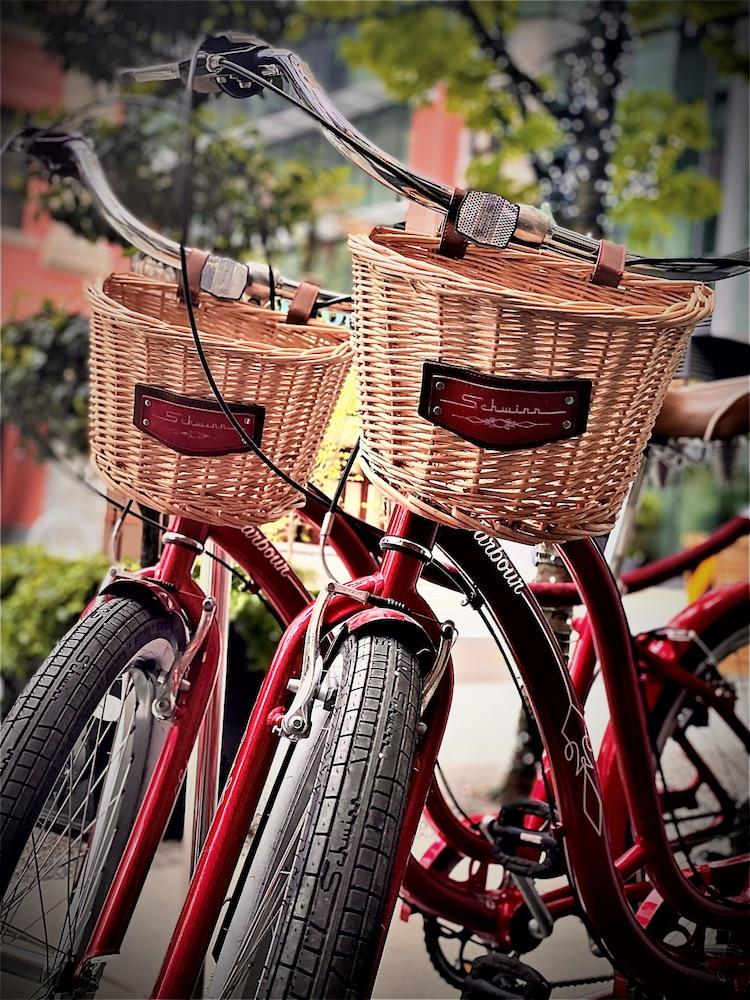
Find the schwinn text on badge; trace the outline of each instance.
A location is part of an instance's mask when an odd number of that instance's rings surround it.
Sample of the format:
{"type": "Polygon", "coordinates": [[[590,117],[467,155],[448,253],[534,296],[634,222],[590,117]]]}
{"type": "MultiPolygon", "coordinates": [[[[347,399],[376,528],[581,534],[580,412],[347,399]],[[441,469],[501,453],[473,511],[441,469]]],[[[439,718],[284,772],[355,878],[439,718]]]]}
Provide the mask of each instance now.
{"type": "Polygon", "coordinates": [[[419,410],[419,414],[428,421],[488,450],[511,451],[578,436],[586,429],[592,381],[585,379],[529,379],[487,375],[473,369],[429,361],[424,363],[419,410]]]}
{"type": "MultiPolygon", "coordinates": [[[[134,425],[173,450],[188,455],[215,456],[241,452],[250,450],[215,401],[197,398],[171,392],[160,388],[139,383],[135,385],[134,425]]],[[[229,403],[229,408],[245,432],[256,444],[260,445],[266,408],[258,405],[229,403]]]]}

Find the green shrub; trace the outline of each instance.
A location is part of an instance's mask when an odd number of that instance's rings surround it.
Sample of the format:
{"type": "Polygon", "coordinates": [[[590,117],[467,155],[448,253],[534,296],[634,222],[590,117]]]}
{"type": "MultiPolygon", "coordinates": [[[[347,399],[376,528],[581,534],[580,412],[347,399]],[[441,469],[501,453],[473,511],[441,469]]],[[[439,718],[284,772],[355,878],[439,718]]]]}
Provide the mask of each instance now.
{"type": "Polygon", "coordinates": [[[85,316],[66,313],[47,300],[36,315],[22,320],[8,322],[2,327],[1,356],[3,371],[3,391],[0,403],[0,418],[16,425],[25,439],[36,444],[42,455],[52,454],[68,457],[86,454],[89,393],[88,370],[88,320],[85,316]]]}
{"type": "MultiPolygon", "coordinates": [[[[104,555],[75,560],[51,555],[38,546],[6,545],[1,548],[0,593],[2,605],[0,673],[3,681],[3,713],[7,712],[20,691],[57,642],[74,623],[89,600],[94,596],[110,564],[104,555]]],[[[281,627],[261,600],[235,586],[231,592],[229,652],[236,666],[241,665],[243,671],[263,670],[268,664],[281,635],[281,627]]]]}
{"type": "Polygon", "coordinates": [[[4,685],[3,710],[7,709],[31,675],[46,657],[59,639],[74,623],[85,605],[95,594],[108,566],[105,556],[74,560],[51,555],[38,546],[7,545],[2,547],[2,562],[0,568],[0,595],[2,599],[1,646],[1,669],[4,685]]]}
{"type": "Polygon", "coordinates": [[[282,628],[269,610],[257,596],[240,590],[233,590],[230,603],[230,650],[232,645],[232,632],[236,641],[245,670],[249,672],[266,669],[282,635],[282,628]]]}

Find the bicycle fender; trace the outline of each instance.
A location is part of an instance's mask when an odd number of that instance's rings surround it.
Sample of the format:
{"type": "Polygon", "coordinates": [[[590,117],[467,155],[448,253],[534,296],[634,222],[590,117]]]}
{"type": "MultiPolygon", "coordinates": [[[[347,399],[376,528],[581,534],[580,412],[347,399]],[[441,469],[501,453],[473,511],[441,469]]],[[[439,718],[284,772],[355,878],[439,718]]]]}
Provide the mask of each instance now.
{"type": "Polygon", "coordinates": [[[119,577],[103,587],[100,591],[95,602],[91,603],[90,608],[103,599],[116,596],[134,600],[178,618],[185,629],[187,640],[190,631],[186,614],[177,597],[160,584],[148,578],[125,578],[119,577]]]}
{"type": "Polygon", "coordinates": [[[346,625],[347,634],[373,634],[390,637],[398,637],[420,658],[429,654],[430,660],[434,655],[434,645],[424,627],[408,614],[393,609],[383,608],[372,608],[357,613],[347,620],[346,625]]]}

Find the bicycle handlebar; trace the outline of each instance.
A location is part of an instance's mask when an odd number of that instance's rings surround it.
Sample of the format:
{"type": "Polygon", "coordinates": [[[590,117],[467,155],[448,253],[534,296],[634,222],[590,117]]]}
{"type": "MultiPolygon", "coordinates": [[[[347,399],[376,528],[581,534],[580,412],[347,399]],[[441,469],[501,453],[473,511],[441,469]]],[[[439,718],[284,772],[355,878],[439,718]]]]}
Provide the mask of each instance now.
{"type": "MultiPolygon", "coordinates": [[[[110,187],[100,161],[89,141],[79,133],[55,129],[40,129],[29,127],[19,134],[15,142],[21,150],[41,163],[53,175],[75,177],[90,193],[98,210],[108,223],[122,238],[147,255],[165,265],[181,270],[180,245],[138,220],[119,200],[110,187]]],[[[201,275],[201,289],[219,298],[238,300],[244,292],[265,300],[270,294],[268,266],[257,262],[240,263],[229,258],[210,255],[201,275]]],[[[275,293],[284,298],[291,299],[299,284],[274,271],[275,293]]],[[[340,301],[348,296],[322,288],[317,299],[323,308],[329,302],[340,301]]]]}
{"type": "MultiPolygon", "coordinates": [[[[193,61],[193,88],[201,93],[222,92],[236,98],[250,97],[264,89],[279,95],[308,114],[320,125],[327,139],[347,158],[389,188],[412,201],[445,214],[459,236],[469,242],[501,249],[510,244],[532,246],[592,263],[598,262],[602,242],[559,226],[538,209],[528,205],[516,205],[495,194],[448,187],[415,172],[371,142],[338,111],[304,62],[293,51],[271,47],[251,36],[231,33],[209,37],[192,60],[123,72],[133,82],[173,78],[187,82],[193,61]]],[[[650,258],[628,253],[624,264],[628,270],[667,278],[712,281],[747,272],[750,259],[746,250],[720,258],[650,258]]]]}

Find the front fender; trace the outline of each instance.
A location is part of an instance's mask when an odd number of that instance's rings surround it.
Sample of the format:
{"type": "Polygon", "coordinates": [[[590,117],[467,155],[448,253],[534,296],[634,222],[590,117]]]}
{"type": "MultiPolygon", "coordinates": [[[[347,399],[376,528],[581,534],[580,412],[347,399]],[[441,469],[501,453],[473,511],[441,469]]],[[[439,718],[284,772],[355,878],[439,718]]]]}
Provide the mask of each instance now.
{"type": "Polygon", "coordinates": [[[397,610],[375,607],[356,613],[346,621],[345,626],[348,635],[357,634],[373,634],[389,637],[395,637],[404,642],[411,651],[415,653],[421,662],[426,659],[431,663],[435,652],[433,643],[424,627],[408,614],[397,610]]]}
{"type": "MultiPolygon", "coordinates": [[[[185,643],[189,640],[193,626],[192,616],[189,609],[180,602],[177,592],[173,592],[158,582],[144,575],[119,573],[102,586],[96,599],[92,602],[87,611],[102,601],[112,597],[120,597],[134,600],[159,612],[164,613],[178,620],[184,631],[185,643]]],[[[203,593],[197,588],[202,600],[203,593]]]]}

